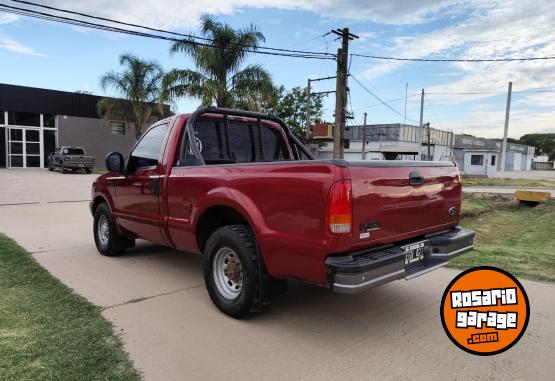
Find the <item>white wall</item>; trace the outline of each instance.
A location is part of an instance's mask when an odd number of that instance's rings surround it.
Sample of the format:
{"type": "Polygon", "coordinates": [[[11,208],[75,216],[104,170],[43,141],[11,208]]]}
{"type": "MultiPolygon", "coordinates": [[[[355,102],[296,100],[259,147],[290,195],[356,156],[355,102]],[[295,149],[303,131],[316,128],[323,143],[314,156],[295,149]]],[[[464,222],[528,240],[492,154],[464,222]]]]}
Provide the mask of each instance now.
{"type": "Polygon", "coordinates": [[[487,176],[490,177],[495,176],[496,172],[497,165],[491,165],[492,160],[492,156],[496,156],[495,160],[496,164],[499,159],[499,155],[497,153],[485,152],[464,152],[464,173],[466,174],[487,176]],[[471,159],[473,155],[479,155],[483,156],[482,163],[481,165],[471,165],[471,159]]]}

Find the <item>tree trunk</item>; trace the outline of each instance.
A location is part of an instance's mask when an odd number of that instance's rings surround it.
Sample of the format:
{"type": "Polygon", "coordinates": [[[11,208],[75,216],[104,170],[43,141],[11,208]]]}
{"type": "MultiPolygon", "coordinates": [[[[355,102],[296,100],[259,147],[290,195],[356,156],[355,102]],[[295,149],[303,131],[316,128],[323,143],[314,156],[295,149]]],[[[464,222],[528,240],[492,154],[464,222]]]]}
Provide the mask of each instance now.
{"type": "Polygon", "coordinates": [[[134,123],[134,127],[136,139],[138,141],[142,134],[142,124],[139,120],[135,120],[134,123]]]}

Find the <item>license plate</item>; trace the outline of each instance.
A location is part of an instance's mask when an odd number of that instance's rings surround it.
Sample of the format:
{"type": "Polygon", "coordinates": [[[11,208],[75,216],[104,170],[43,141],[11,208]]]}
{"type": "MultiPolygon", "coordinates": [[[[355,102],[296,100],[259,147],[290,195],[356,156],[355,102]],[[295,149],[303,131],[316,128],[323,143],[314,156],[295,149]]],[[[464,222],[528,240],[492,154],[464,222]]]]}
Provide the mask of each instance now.
{"type": "Polygon", "coordinates": [[[426,242],[424,240],[423,242],[419,242],[408,245],[401,247],[404,251],[405,255],[405,266],[424,260],[424,250],[426,242]]]}

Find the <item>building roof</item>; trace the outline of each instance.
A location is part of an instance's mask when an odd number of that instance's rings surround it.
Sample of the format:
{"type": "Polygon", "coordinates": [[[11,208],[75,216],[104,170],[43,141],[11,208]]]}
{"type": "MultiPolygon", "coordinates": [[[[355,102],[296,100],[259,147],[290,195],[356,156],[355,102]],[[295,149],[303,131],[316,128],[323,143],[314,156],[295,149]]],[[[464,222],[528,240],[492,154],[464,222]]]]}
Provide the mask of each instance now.
{"type": "MultiPolygon", "coordinates": [[[[78,117],[99,118],[97,107],[98,101],[104,97],[100,96],[75,92],[71,92],[6,84],[0,83],[0,111],[11,111],[73,116],[78,117]]],[[[165,110],[169,115],[170,109],[169,105],[165,105],[165,110]]]]}
{"type": "Polygon", "coordinates": [[[97,103],[103,97],[89,94],[62,91],[21,86],[5,84],[0,84],[0,110],[9,111],[39,113],[57,115],[63,115],[93,118],[99,118],[97,110],[97,103]]]}
{"type": "MultiPolygon", "coordinates": [[[[464,134],[455,134],[455,147],[467,149],[488,150],[496,151],[500,152],[502,148],[502,140],[481,138],[470,135],[464,134]]],[[[534,153],[535,147],[525,145],[521,144],[511,143],[507,142],[507,151],[512,151],[526,153],[534,153]]]]}

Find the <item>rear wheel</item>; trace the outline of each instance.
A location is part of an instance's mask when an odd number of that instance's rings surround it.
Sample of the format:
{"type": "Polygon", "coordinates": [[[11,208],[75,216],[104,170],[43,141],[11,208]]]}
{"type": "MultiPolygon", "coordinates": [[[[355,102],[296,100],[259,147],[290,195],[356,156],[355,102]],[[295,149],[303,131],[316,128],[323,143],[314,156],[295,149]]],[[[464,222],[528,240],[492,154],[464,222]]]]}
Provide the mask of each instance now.
{"type": "Polygon", "coordinates": [[[210,296],[216,307],[226,314],[235,318],[242,318],[261,307],[260,278],[261,267],[254,237],[249,227],[244,225],[230,225],[219,228],[211,235],[204,250],[204,273],[205,283],[210,296]]]}
{"type": "Polygon", "coordinates": [[[92,168],[86,168],[85,171],[87,174],[91,174],[92,172],[92,168]]]}
{"type": "Polygon", "coordinates": [[[94,238],[97,249],[101,254],[108,256],[114,256],[122,253],[126,247],[133,247],[134,241],[126,238],[118,234],[113,217],[106,203],[102,203],[96,207],[94,216],[93,227],[94,238]]]}

